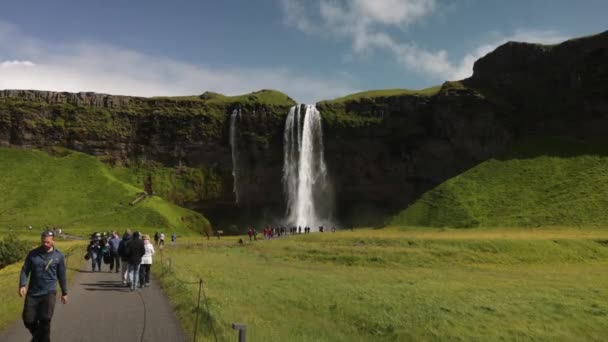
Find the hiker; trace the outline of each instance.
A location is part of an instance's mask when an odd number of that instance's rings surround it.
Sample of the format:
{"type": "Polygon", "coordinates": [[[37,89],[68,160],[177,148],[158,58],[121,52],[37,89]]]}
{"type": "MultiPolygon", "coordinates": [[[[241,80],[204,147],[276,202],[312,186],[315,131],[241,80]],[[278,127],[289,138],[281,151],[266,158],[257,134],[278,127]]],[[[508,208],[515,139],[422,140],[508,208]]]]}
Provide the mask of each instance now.
{"type": "Polygon", "coordinates": [[[130,287],[131,291],[134,291],[139,281],[139,274],[140,266],[142,258],[145,253],[144,243],[139,232],[135,231],[133,234],[131,241],[127,244],[128,266],[129,279],[130,283],[130,287]]]}
{"type": "Polygon", "coordinates": [[[122,266],[122,270],[121,277],[123,285],[131,285],[128,281],[128,261],[129,257],[128,252],[128,245],[132,238],[130,229],[126,229],[125,233],[123,235],[122,239],[119,244],[118,253],[121,260],[122,266]]]}
{"type": "Polygon", "coordinates": [[[159,235],[158,231],[154,233],[156,234],[154,236],[155,244],[156,245],[158,245],[159,241],[159,235]]]}
{"type": "Polygon", "coordinates": [[[249,240],[251,243],[253,236],[253,229],[251,228],[249,228],[248,233],[249,240]]]}
{"type": "Polygon", "coordinates": [[[145,252],[141,259],[141,263],[139,275],[139,288],[145,287],[149,287],[150,281],[150,270],[152,262],[152,257],[155,252],[153,244],[150,241],[149,235],[145,234],[143,235],[144,247],[145,252]]]}
{"type": "Polygon", "coordinates": [[[64,255],[58,250],[54,248],[54,233],[50,231],[46,231],[41,234],[41,246],[28,253],[21,271],[19,283],[19,297],[26,297],[23,310],[22,317],[24,324],[33,336],[32,341],[50,341],[50,326],[56,300],[56,284],[58,280],[61,288],[61,300],[63,304],[67,304],[66,269],[64,255]]]}
{"type": "Polygon", "coordinates": [[[160,234],[159,241],[159,246],[164,247],[164,243],[165,235],[162,231],[160,234]]]}
{"type": "Polygon", "coordinates": [[[332,226],[331,231],[333,233],[337,232],[336,231],[336,230],[335,226],[332,226]]]}
{"type": "Polygon", "coordinates": [[[108,243],[104,232],[100,241],[100,252],[98,256],[100,260],[99,263],[99,270],[101,273],[101,262],[102,260],[104,264],[110,264],[110,251],[108,243]]]}
{"type": "Polygon", "coordinates": [[[111,257],[111,261],[109,266],[110,268],[110,272],[112,272],[114,268],[116,273],[120,272],[120,257],[118,253],[118,250],[121,240],[118,236],[117,232],[113,231],[110,239],[108,242],[109,248],[109,252],[111,257]]]}
{"type": "Polygon", "coordinates": [[[172,245],[174,245],[176,241],[176,234],[177,233],[173,232],[171,237],[172,245]]]}
{"type": "Polygon", "coordinates": [[[95,272],[97,266],[98,271],[101,271],[101,248],[100,244],[99,233],[94,233],[91,239],[87,248],[87,251],[91,261],[92,272],[95,272]]]}

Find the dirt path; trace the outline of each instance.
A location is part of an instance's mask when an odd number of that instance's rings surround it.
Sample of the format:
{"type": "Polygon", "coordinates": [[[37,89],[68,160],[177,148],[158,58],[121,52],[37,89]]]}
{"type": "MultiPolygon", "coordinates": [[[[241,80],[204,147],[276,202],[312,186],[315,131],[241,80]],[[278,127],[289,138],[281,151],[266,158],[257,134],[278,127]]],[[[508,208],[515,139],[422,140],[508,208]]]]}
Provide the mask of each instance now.
{"type": "MultiPolygon", "coordinates": [[[[132,292],[121,284],[119,273],[99,272],[91,273],[86,265],[75,277],[69,289],[69,303],[63,306],[58,299],[56,306],[51,328],[51,341],[85,341],[89,342],[102,341],[124,342],[145,341],[151,342],[180,341],[185,341],[185,336],[174,314],[171,306],[166,296],[157,283],[153,279],[150,287],[136,290],[132,292]]],[[[30,340],[31,336],[24,326],[22,321],[18,321],[5,331],[0,333],[0,341],[9,342],[21,342],[30,340]]]]}

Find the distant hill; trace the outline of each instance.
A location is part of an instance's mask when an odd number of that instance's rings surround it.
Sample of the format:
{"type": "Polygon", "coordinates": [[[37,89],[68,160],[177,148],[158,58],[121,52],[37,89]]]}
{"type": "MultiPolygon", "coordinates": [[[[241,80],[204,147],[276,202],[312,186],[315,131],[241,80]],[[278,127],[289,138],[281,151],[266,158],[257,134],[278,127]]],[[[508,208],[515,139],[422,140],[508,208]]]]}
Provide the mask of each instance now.
{"type": "Polygon", "coordinates": [[[528,142],[517,146],[514,151],[503,157],[486,161],[428,191],[419,199],[392,219],[391,225],[400,225],[464,227],[491,226],[529,226],[552,225],[574,226],[581,225],[608,225],[608,151],[601,149],[602,143],[591,146],[552,140],[528,142]]]}
{"type": "Polygon", "coordinates": [[[127,228],[149,232],[159,229],[167,231],[175,230],[180,234],[194,234],[209,228],[209,222],[200,214],[171,204],[157,196],[149,197],[134,205],[129,205],[143,189],[120,181],[111,174],[107,166],[93,157],[85,154],[62,149],[55,149],[53,155],[37,150],[23,150],[0,148],[0,227],[18,229],[31,225],[36,229],[49,225],[61,226],[69,232],[86,232],[94,230],[123,230],[127,228]]]}

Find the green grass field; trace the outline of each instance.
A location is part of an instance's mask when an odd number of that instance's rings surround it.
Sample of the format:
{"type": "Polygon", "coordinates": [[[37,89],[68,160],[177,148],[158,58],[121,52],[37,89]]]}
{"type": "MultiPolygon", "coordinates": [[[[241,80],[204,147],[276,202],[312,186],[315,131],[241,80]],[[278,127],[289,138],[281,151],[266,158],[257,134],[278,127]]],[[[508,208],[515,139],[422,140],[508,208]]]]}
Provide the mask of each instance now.
{"type": "Polygon", "coordinates": [[[93,157],[80,153],[63,150],[53,156],[41,151],[0,148],[0,192],[2,196],[0,203],[0,230],[12,230],[22,232],[24,228],[30,225],[38,232],[45,226],[62,226],[67,233],[75,234],[88,233],[97,230],[123,230],[127,228],[150,231],[157,230],[175,231],[180,235],[198,234],[209,226],[209,222],[200,214],[171,204],[159,197],[153,195],[134,206],[128,205],[143,190],[119,180],[110,172],[107,166],[93,157]]]}
{"type": "MultiPolygon", "coordinates": [[[[605,271],[608,264],[608,230],[596,228],[509,229],[505,228],[460,230],[419,228],[389,228],[391,229],[345,231],[250,243],[240,246],[235,239],[203,241],[192,239],[189,244],[164,249],[164,264],[170,257],[173,272],[161,279],[176,307],[178,315],[187,332],[192,332],[198,286],[182,284],[176,280],[195,281],[200,277],[204,280],[211,315],[220,340],[235,340],[236,333],[230,329],[230,323],[239,322],[248,324],[248,341],[375,341],[436,340],[603,340],[608,333],[608,276],[605,271]]],[[[199,331],[203,334],[199,341],[212,339],[208,316],[203,313],[199,331]]],[[[153,268],[157,275],[163,274],[157,257],[153,268]]]]}
{"type": "Polygon", "coordinates": [[[599,225],[608,225],[608,196],[608,159],[600,144],[585,145],[556,141],[544,140],[531,142],[518,146],[504,158],[488,160],[457,176],[448,180],[425,194],[417,201],[393,218],[391,224],[396,225],[464,227],[519,226],[523,227],[553,225],[580,226],[599,225]]]}

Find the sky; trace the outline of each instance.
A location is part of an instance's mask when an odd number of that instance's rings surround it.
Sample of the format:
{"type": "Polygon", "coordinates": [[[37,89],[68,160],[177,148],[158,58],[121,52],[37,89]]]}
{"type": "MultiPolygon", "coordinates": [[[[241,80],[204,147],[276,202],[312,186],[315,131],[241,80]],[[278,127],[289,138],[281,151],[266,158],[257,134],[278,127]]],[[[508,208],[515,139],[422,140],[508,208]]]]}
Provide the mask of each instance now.
{"type": "Polygon", "coordinates": [[[0,89],[32,89],[75,92],[90,91],[120,95],[153,96],[197,95],[209,90],[234,96],[263,89],[278,89],[301,103],[312,103],[364,90],[395,88],[420,89],[471,76],[474,61],[509,40],[550,44],[608,30],[608,1],[604,0],[303,0],[126,1],[96,0],[14,1],[2,0],[0,15],[0,89]]]}

